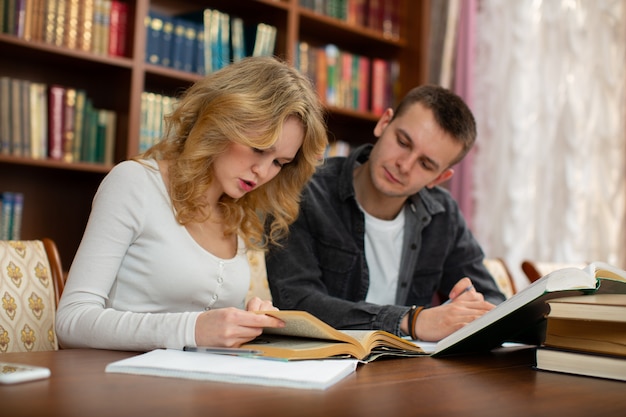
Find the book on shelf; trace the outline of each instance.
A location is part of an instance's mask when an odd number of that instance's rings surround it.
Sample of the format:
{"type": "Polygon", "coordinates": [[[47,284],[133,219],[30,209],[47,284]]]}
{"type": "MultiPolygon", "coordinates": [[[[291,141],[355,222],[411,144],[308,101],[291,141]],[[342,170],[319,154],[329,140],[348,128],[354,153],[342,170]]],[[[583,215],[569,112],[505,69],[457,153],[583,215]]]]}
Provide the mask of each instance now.
{"type": "MultiPolygon", "coordinates": [[[[90,52],[93,50],[94,38],[94,0],[81,0],[81,7],[79,11],[78,39],[77,44],[77,48],[86,52],[90,52]]],[[[46,25],[46,33],[48,29],[46,25]]]]}
{"type": "Polygon", "coordinates": [[[108,373],[118,373],[181,378],[243,384],[249,384],[304,389],[325,390],[355,372],[358,362],[354,360],[279,361],[247,357],[183,351],[172,349],[158,349],[152,351],[108,364],[104,371],[108,373]]]}
{"type": "Polygon", "coordinates": [[[11,113],[12,109],[11,102],[11,78],[2,75],[0,78],[0,154],[6,155],[10,155],[12,143],[11,136],[11,113]]]}
{"type": "Polygon", "coordinates": [[[594,354],[543,347],[539,347],[536,352],[536,369],[540,370],[593,377],[626,381],[626,358],[622,356],[617,356],[594,354]]]}
{"type": "Polygon", "coordinates": [[[406,356],[410,357],[427,355],[420,347],[411,342],[384,331],[378,330],[338,330],[305,311],[281,310],[283,311],[268,311],[260,312],[283,320],[286,325],[282,328],[266,328],[261,336],[241,346],[242,348],[260,351],[260,355],[291,360],[320,359],[339,357],[352,357],[363,362],[369,362],[383,356],[406,356]]]}
{"type": "Polygon", "coordinates": [[[119,0],[112,0],[110,9],[109,30],[108,55],[113,56],[126,56],[126,50],[127,36],[126,36],[128,21],[128,4],[119,0]]]}
{"type": "Polygon", "coordinates": [[[22,88],[23,80],[13,78],[11,79],[10,90],[11,103],[12,103],[10,124],[11,128],[11,155],[18,156],[23,156],[22,140],[24,132],[22,112],[23,108],[22,104],[22,88]]]}
{"type": "Polygon", "coordinates": [[[174,18],[173,21],[172,49],[170,60],[172,68],[179,70],[183,70],[183,58],[184,50],[185,32],[187,27],[187,23],[185,20],[178,18],[174,18]]]}
{"type": "Polygon", "coordinates": [[[65,22],[66,28],[64,45],[71,49],[77,49],[78,45],[78,28],[79,20],[78,22],[80,4],[81,0],[66,0],[66,15],[65,22]]]}
{"type": "Polygon", "coordinates": [[[65,87],[58,85],[50,85],[48,93],[48,155],[50,159],[57,160],[63,160],[64,119],[64,106],[65,87]]]}
{"type": "Polygon", "coordinates": [[[17,240],[21,239],[21,232],[23,212],[24,197],[23,193],[6,191],[0,193],[0,240],[17,240]]]}
{"type": "Polygon", "coordinates": [[[500,304],[490,311],[438,342],[432,355],[435,356],[492,350],[505,342],[515,342],[536,345],[540,345],[544,342],[546,330],[546,316],[549,310],[548,301],[554,298],[598,294],[626,294],[626,271],[602,262],[593,262],[584,268],[563,268],[550,273],[539,279],[500,304]]]}
{"type": "Polygon", "coordinates": [[[63,161],[68,162],[74,162],[74,141],[78,139],[75,138],[75,127],[74,123],[76,115],[76,89],[72,88],[65,88],[63,98],[63,120],[62,129],[63,133],[62,138],[62,149],[63,161]]]}
{"type": "Polygon", "coordinates": [[[547,317],[546,335],[544,345],[548,347],[592,353],[606,354],[626,357],[626,294],[597,294],[593,295],[561,298],[557,298],[547,301],[550,308],[547,317]]]}
{"type": "Polygon", "coordinates": [[[30,157],[34,159],[43,159],[47,158],[48,152],[48,142],[47,119],[48,110],[47,105],[48,101],[47,92],[47,86],[43,83],[31,82],[30,87],[30,114],[29,112],[31,137],[30,142],[30,157]]]}
{"type": "Polygon", "coordinates": [[[160,55],[161,49],[161,40],[163,28],[163,23],[164,15],[151,10],[150,10],[144,21],[147,33],[146,36],[146,51],[145,58],[146,62],[156,65],[162,64],[160,55]]]}

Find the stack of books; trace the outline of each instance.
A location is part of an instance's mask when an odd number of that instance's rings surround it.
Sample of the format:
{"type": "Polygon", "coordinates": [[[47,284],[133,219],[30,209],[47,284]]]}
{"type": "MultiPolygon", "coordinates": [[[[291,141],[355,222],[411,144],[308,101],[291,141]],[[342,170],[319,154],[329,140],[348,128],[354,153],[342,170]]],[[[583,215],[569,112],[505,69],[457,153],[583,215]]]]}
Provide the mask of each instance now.
{"type": "Polygon", "coordinates": [[[537,369],[626,381],[626,294],[596,294],[563,298],[556,298],[548,301],[550,308],[547,318],[545,344],[537,349],[537,369]]]}

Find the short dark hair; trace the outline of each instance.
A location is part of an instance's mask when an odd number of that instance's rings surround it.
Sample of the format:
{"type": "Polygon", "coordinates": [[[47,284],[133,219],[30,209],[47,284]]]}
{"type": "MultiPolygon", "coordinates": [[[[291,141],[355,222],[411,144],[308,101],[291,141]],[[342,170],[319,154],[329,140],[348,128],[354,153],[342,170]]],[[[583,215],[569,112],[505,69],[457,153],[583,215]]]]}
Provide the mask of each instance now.
{"type": "Polygon", "coordinates": [[[401,115],[414,104],[419,103],[432,111],[435,119],[439,126],[446,132],[451,135],[456,142],[462,144],[462,149],[458,156],[452,161],[451,166],[462,160],[475,143],[477,134],[476,123],[473,114],[462,98],[444,87],[428,84],[413,88],[404,97],[396,108],[393,118],[401,115]]]}

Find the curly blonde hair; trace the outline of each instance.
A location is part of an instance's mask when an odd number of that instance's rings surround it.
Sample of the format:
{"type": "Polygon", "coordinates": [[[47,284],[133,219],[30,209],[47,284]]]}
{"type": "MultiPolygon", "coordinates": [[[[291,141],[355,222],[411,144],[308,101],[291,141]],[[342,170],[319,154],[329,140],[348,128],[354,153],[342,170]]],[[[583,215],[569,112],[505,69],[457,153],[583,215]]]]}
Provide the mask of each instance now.
{"type": "Polygon", "coordinates": [[[151,158],[169,161],[169,190],[178,222],[183,225],[208,219],[211,214],[203,197],[214,178],[213,169],[215,158],[226,150],[232,142],[260,149],[267,149],[275,144],[288,117],[296,117],[302,122],[304,129],[303,143],[292,162],[285,165],[271,181],[237,199],[223,195],[220,201],[227,233],[239,233],[250,248],[265,249],[270,244],[275,244],[288,233],[289,226],[298,216],[301,191],[319,165],[328,141],[323,107],[308,78],[283,61],[268,57],[249,57],[226,67],[201,79],[184,92],[172,113],[165,117],[165,137],[135,160],[151,158]]]}

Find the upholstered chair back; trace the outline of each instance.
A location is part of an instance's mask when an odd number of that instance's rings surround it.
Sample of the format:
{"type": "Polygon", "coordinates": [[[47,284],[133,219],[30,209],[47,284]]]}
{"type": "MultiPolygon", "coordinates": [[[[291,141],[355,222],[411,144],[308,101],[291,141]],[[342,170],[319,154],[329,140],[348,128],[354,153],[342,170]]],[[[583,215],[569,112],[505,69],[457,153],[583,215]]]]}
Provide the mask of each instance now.
{"type": "Polygon", "coordinates": [[[58,344],[55,329],[55,311],[63,286],[62,272],[56,247],[51,240],[45,239],[46,245],[43,240],[0,241],[0,353],[58,350],[58,344]],[[48,255],[54,258],[52,265],[48,255]]]}

